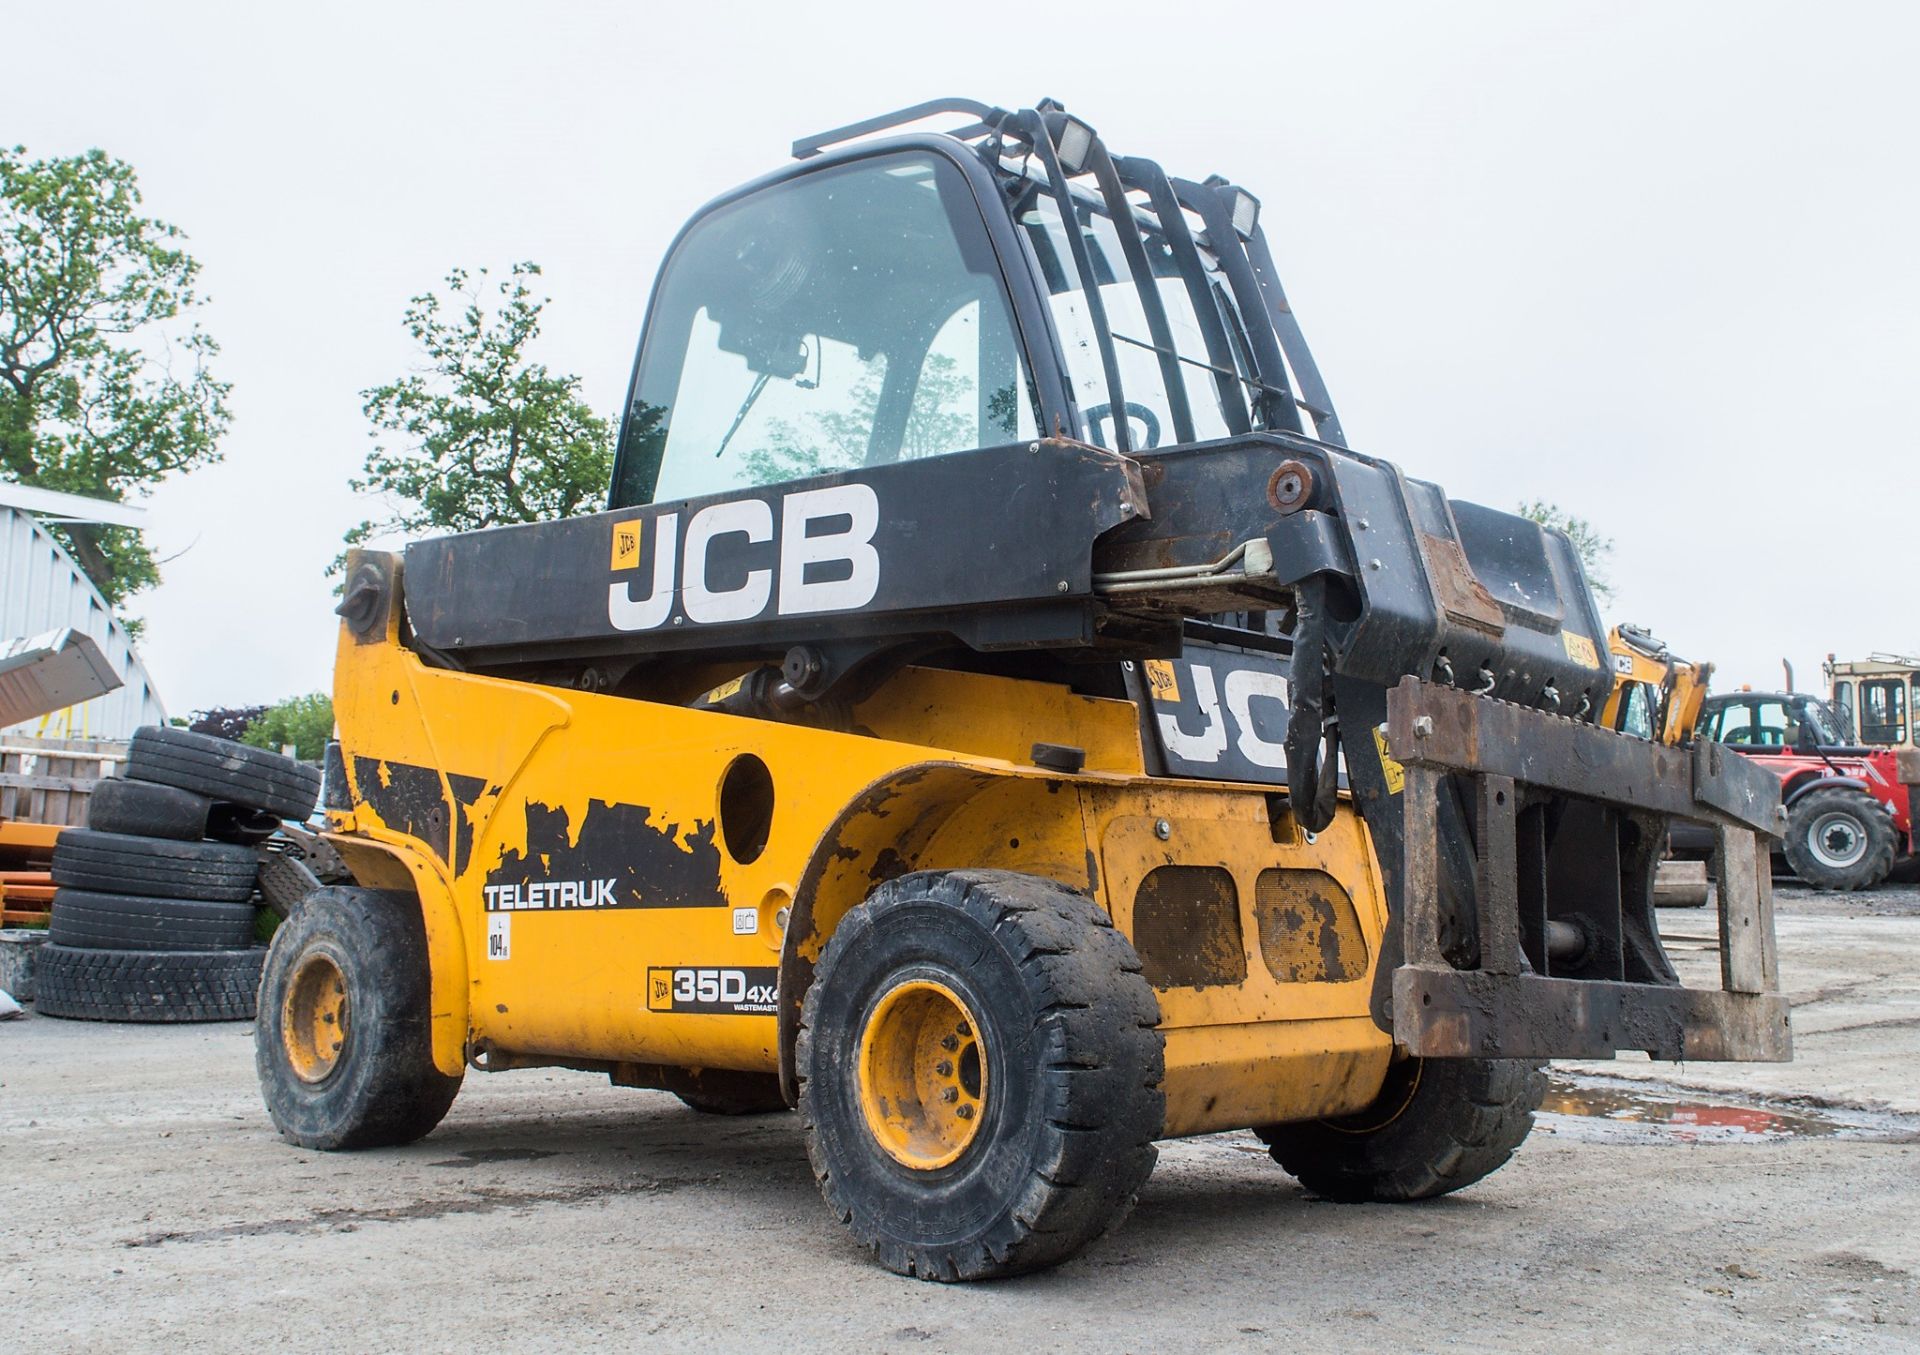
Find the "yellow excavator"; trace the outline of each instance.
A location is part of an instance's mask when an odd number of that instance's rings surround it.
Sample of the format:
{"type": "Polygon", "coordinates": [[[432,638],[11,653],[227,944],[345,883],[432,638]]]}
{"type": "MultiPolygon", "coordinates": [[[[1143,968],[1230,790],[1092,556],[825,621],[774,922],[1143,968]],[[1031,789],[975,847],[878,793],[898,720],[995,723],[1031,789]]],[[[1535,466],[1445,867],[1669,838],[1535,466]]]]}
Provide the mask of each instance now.
{"type": "Polygon", "coordinates": [[[1603,708],[1600,722],[1604,728],[1673,746],[1690,743],[1707,695],[1713,664],[1681,659],[1643,627],[1621,622],[1609,632],[1609,648],[1614,676],[1613,687],[1603,708]]]}
{"type": "MultiPolygon", "coordinates": [[[[1602,727],[1676,748],[1691,743],[1707,697],[1713,664],[1681,659],[1645,628],[1622,622],[1609,631],[1609,647],[1615,682],[1601,713],[1602,727]]],[[[1652,892],[1656,907],[1700,907],[1710,898],[1707,861],[1670,859],[1660,861],[1652,892]]]]}

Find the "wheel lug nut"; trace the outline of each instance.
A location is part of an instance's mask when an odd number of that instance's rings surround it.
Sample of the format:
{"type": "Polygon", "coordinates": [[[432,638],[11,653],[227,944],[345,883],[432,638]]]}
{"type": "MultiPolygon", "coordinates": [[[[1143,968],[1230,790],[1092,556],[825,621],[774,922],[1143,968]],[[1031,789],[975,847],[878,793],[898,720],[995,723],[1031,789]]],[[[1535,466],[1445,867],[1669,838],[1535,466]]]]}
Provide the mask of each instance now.
{"type": "Polygon", "coordinates": [[[971,1105],[962,1105],[957,1108],[956,1113],[959,1118],[964,1119],[969,1119],[973,1118],[975,1108],[971,1105]]]}
{"type": "Polygon", "coordinates": [[[956,1088],[949,1087],[942,1090],[941,1097],[944,1102],[952,1103],[958,1100],[958,1092],[956,1088]]]}
{"type": "Polygon", "coordinates": [[[937,1073],[941,1076],[951,1076],[953,1071],[953,1064],[948,1060],[942,1060],[937,1063],[936,1068],[937,1073]]]}
{"type": "Polygon", "coordinates": [[[963,1020],[957,1026],[957,1034],[962,1037],[969,1037],[972,1033],[969,1023],[963,1020]]]}
{"type": "Polygon", "coordinates": [[[948,1035],[943,1038],[941,1042],[942,1047],[950,1052],[957,1049],[959,1042],[956,1036],[952,1035],[948,1035]]]}

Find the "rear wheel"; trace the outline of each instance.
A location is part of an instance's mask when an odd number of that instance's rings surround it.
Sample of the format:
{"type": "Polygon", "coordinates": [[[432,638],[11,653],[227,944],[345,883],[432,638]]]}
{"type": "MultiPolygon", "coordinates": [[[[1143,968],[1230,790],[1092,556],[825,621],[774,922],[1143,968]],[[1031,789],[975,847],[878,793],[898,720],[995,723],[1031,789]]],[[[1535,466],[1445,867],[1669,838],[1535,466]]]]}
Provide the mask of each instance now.
{"type": "Polygon", "coordinates": [[[305,1148],[353,1149],[408,1144],[429,1132],[449,1110],[462,1080],[439,1073],[431,1057],[428,957],[419,903],[409,895],[339,886],[315,890],[276,932],[261,980],[256,1031],[256,1065],[268,1111],[283,1136],[305,1148]]]}
{"type": "Polygon", "coordinates": [[[1258,1128],[1275,1161],[1315,1194],[1341,1202],[1409,1201],[1447,1194],[1478,1181],[1504,1165],[1528,1134],[1546,1089],[1545,1064],[1528,1060],[1432,1059],[1406,1058],[1391,1065],[1383,1092],[1373,1105],[1349,1117],[1258,1128]]]}
{"type": "Polygon", "coordinates": [[[1797,878],[1818,889],[1845,891],[1873,887],[1886,879],[1893,866],[1896,839],[1889,816],[1871,796],[1843,786],[1812,791],[1798,799],[1790,809],[1784,852],[1797,878]]]}
{"type": "Polygon", "coordinates": [[[985,870],[917,873],[884,884],[844,919],[830,941],[806,998],[796,1051],[802,1122],[816,1179],[833,1211],[888,1269],[947,1282],[1031,1272],[1066,1260],[1119,1221],[1150,1174],[1164,1120],[1158,1007],[1132,947],[1091,899],[1049,880],[985,870]]]}

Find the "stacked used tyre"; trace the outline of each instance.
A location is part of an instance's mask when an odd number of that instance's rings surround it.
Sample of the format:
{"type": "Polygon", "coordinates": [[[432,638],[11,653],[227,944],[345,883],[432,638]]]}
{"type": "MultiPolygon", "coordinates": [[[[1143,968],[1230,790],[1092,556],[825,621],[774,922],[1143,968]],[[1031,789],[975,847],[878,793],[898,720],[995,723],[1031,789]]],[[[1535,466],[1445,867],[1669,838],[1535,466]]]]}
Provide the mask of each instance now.
{"type": "Polygon", "coordinates": [[[261,861],[259,846],[287,819],[304,819],[314,810],[321,772],[279,754],[176,728],[149,726],[133,735],[123,776],[97,782],[89,801],[87,828],[64,831],[56,842],[52,865],[55,891],[48,942],[38,949],[35,968],[36,1006],[41,1015],[110,1021],[191,1022],[252,1019],[264,950],[255,944],[255,892],[261,861]]]}

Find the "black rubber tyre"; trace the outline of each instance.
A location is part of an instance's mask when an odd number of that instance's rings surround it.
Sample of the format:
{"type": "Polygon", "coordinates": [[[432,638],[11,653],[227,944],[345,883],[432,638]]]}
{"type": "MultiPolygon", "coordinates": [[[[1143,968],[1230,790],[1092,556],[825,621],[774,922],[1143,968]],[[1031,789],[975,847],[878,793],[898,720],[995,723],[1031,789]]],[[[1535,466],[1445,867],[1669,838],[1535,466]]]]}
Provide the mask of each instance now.
{"type": "Polygon", "coordinates": [[[130,778],[168,785],[290,819],[305,819],[313,811],[320,786],[321,772],[273,752],[172,727],[150,726],[136,730],[130,744],[125,774],[130,778]]]}
{"type": "Polygon", "coordinates": [[[777,1074],[757,1074],[728,1070],[704,1070],[692,1078],[690,1085],[675,1089],[675,1095],[690,1108],[701,1113],[726,1116],[766,1114],[786,1111],[790,1108],[782,1095],[777,1074]]]}
{"type": "Polygon", "coordinates": [[[49,941],[72,948],[162,951],[196,951],[249,948],[255,940],[255,909],[248,903],[98,893],[62,887],[55,892],[49,928],[49,941]]]}
{"type": "Polygon", "coordinates": [[[1479,1181],[1506,1163],[1528,1134],[1546,1089],[1545,1064],[1527,1060],[1431,1059],[1405,1058],[1392,1065],[1380,1097],[1366,1110],[1338,1119],[1263,1127],[1256,1130],[1277,1163],[1316,1195],[1341,1202],[1410,1201],[1447,1194],[1479,1181]]]}
{"type": "Polygon", "coordinates": [[[260,1014],[255,1033],[256,1067],[268,1112],[282,1136],[303,1147],[332,1150],[395,1146],[418,1140],[438,1124],[452,1104],[463,1079],[440,1074],[431,1056],[429,971],[425,933],[418,901],[410,894],[331,885],[311,893],[275,933],[260,985],[260,1014]]]}
{"type": "Polygon", "coordinates": [[[242,845],[133,836],[70,828],[59,835],[51,857],[54,884],[66,888],[157,897],[245,902],[252,896],[260,863],[256,850],[242,845]]]}
{"type": "Polygon", "coordinates": [[[206,796],[174,787],[116,777],[96,781],[87,802],[87,827],[100,832],[196,842],[205,836],[212,802],[206,796]]]}
{"type": "Polygon", "coordinates": [[[1892,870],[1897,843],[1890,818],[1873,797],[1845,786],[1810,791],[1794,802],[1789,812],[1783,851],[1797,878],[1816,889],[1846,891],[1873,887],[1884,881],[1892,870]]]}
{"type": "MultiPolygon", "coordinates": [[[[830,940],[805,999],[796,1048],[800,1114],[814,1173],[828,1205],[882,1264],[898,1273],[942,1281],[984,1279],[1030,1272],[1065,1261],[1120,1221],[1151,1173],[1164,1123],[1163,1048],[1157,1003],[1132,946],[1091,899],[1054,882],[1005,871],[917,872],[886,883],[844,918],[830,940]],[[959,1074],[941,1064],[940,1075],[963,1081],[972,1055],[978,1106],[951,1162],[914,1165],[886,1145],[862,1104],[866,1038],[880,1029],[902,993],[937,989],[957,998],[972,1020],[949,1025],[969,1042],[930,1049],[958,1049],[959,1074]]],[[[924,1123],[962,1113],[930,1095],[911,1104],[924,1123]]],[[[898,1094],[877,1103],[908,1109],[898,1094]]],[[[923,1059],[913,1059],[912,1076],[924,1077],[923,1059]]]]}
{"type": "Polygon", "coordinates": [[[179,1023],[249,1020],[255,1015],[255,993],[265,951],[261,949],[194,951],[152,951],[74,948],[51,941],[38,948],[35,959],[35,1007],[40,1015],[74,1019],[152,1023],[179,1023]]]}

